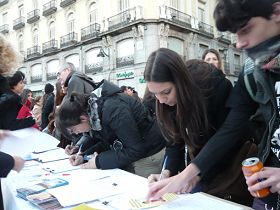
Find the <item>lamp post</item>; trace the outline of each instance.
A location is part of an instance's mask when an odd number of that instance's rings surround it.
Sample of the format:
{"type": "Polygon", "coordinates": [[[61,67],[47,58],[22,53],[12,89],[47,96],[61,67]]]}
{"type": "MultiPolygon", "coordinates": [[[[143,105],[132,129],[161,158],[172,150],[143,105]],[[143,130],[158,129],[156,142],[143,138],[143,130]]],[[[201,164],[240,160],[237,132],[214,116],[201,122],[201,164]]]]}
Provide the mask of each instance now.
{"type": "Polygon", "coordinates": [[[110,50],[111,49],[107,48],[108,49],[108,53],[105,52],[103,48],[104,47],[101,47],[99,53],[98,52],[97,57],[104,57],[102,58],[107,57],[108,57],[108,61],[109,65],[108,64],[109,68],[109,74],[107,80],[110,81],[110,75],[112,71],[111,69],[110,58],[110,50]]]}

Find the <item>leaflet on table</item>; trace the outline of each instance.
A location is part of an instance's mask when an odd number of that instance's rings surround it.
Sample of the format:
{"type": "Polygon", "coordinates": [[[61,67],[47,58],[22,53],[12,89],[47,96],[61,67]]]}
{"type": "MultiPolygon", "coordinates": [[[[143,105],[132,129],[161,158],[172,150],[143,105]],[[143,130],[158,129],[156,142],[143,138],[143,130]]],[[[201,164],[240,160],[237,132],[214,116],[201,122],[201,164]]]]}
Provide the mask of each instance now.
{"type": "Polygon", "coordinates": [[[63,186],[68,184],[68,181],[58,178],[52,178],[50,179],[43,179],[42,182],[36,184],[28,187],[24,187],[22,188],[16,189],[17,193],[17,196],[26,200],[26,197],[30,195],[39,193],[47,189],[55,188],[58,187],[63,186]]]}
{"type": "Polygon", "coordinates": [[[27,196],[27,200],[33,204],[41,209],[48,210],[58,209],[62,208],[62,207],[56,198],[47,192],[45,192],[47,191],[36,194],[27,196]]]}
{"type": "Polygon", "coordinates": [[[36,154],[31,154],[31,159],[38,160],[38,161],[43,163],[55,161],[59,160],[68,159],[69,157],[62,148],[57,148],[59,149],[51,150],[47,151],[47,152],[36,154]]]}
{"type": "Polygon", "coordinates": [[[23,129],[15,131],[10,131],[8,135],[1,141],[0,142],[0,147],[1,151],[7,153],[11,155],[16,155],[24,158],[32,153],[32,152],[37,151],[42,151],[54,148],[56,148],[59,143],[57,139],[52,136],[38,130],[34,128],[26,128],[28,129],[23,129]]]}
{"type": "Polygon", "coordinates": [[[49,172],[53,174],[55,174],[69,171],[76,170],[80,168],[80,166],[72,166],[69,160],[70,159],[63,159],[65,160],[61,160],[44,164],[43,167],[44,170],[49,172]]]}
{"type": "Polygon", "coordinates": [[[206,210],[204,209],[211,210],[242,210],[246,209],[237,204],[231,203],[215,197],[207,195],[203,193],[193,193],[195,194],[190,194],[182,196],[182,197],[171,202],[168,202],[157,207],[153,208],[153,210],[171,210],[169,209],[184,210],[188,209],[197,210],[206,210]]]}
{"type": "Polygon", "coordinates": [[[48,192],[58,199],[59,203],[64,207],[75,205],[82,203],[99,199],[123,193],[126,189],[126,187],[127,186],[118,184],[118,181],[113,177],[108,176],[105,178],[91,181],[78,183],[69,184],[69,185],[47,190],[48,192]]]}

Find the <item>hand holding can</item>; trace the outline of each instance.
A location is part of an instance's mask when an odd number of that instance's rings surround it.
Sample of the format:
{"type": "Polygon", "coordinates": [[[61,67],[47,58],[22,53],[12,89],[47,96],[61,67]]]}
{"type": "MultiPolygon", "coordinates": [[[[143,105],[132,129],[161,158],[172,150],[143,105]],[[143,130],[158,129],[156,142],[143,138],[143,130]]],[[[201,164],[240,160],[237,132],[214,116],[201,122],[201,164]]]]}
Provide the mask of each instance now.
{"type": "MultiPolygon", "coordinates": [[[[263,168],[263,163],[257,157],[254,157],[246,159],[242,162],[242,170],[245,177],[245,178],[250,176],[257,172],[261,171],[263,168]]],[[[267,196],[271,193],[270,192],[269,188],[263,188],[263,189],[256,191],[256,193],[257,197],[262,198],[267,196]]],[[[258,180],[258,182],[261,182],[263,180],[258,180]]]]}

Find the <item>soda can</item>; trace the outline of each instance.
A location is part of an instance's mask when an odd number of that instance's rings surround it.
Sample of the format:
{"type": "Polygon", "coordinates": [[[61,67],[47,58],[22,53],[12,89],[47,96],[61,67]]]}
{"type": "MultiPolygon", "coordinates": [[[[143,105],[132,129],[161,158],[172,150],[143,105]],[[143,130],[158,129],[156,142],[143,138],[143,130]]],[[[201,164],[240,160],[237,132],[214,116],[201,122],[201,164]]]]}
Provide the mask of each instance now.
{"type": "MultiPolygon", "coordinates": [[[[263,168],[263,163],[257,157],[254,157],[246,159],[242,162],[242,170],[245,177],[248,177],[252,175],[257,172],[261,171],[263,168]]],[[[270,194],[270,190],[267,188],[266,188],[256,191],[257,197],[262,198],[268,196],[270,194]]],[[[263,180],[258,180],[258,182],[261,182],[263,180]]]]}

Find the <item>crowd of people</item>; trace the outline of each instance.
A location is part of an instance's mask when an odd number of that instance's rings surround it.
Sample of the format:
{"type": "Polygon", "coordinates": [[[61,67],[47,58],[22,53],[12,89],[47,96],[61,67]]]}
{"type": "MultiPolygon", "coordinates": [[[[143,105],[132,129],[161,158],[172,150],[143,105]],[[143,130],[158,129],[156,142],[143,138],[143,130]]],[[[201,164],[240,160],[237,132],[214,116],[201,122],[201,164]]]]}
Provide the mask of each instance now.
{"type": "MultiPolygon", "coordinates": [[[[156,200],[166,193],[211,192],[211,184],[216,176],[230,165],[246,140],[255,139],[258,146],[258,156],[265,166],[263,170],[245,179],[243,184],[237,184],[236,189],[240,191],[245,187],[249,196],[246,200],[229,195],[225,198],[225,192],[218,192],[221,197],[252,206],[256,210],[273,209],[280,209],[280,165],[279,108],[280,30],[280,0],[242,0],[218,0],[214,13],[217,29],[221,31],[229,31],[237,35],[236,48],[245,49],[248,56],[234,88],[224,73],[222,58],[217,50],[209,49],[204,52],[201,59],[184,60],[175,52],[166,48],[160,48],[149,55],[144,72],[144,77],[147,85],[143,99],[139,97],[137,91],[128,85],[120,87],[106,80],[97,83],[86,75],[76,70],[73,64],[65,62],[57,68],[57,81],[55,85],[47,83],[44,88],[44,95],[33,98],[32,91],[25,88],[25,75],[19,71],[15,71],[19,62],[18,54],[4,37],[0,36],[0,139],[9,134],[9,130],[15,130],[29,127],[33,127],[56,137],[60,142],[58,146],[65,148],[65,152],[70,155],[71,165],[79,165],[83,168],[92,169],[107,169],[120,168],[147,178],[150,184],[147,200],[156,200]],[[265,187],[270,188],[270,195],[264,198],[259,198],[256,192],[265,187]],[[258,117],[258,125],[253,122],[254,116],[258,117]]],[[[0,176],[5,177],[12,170],[20,171],[24,164],[24,159],[0,152],[0,176]]]]}

